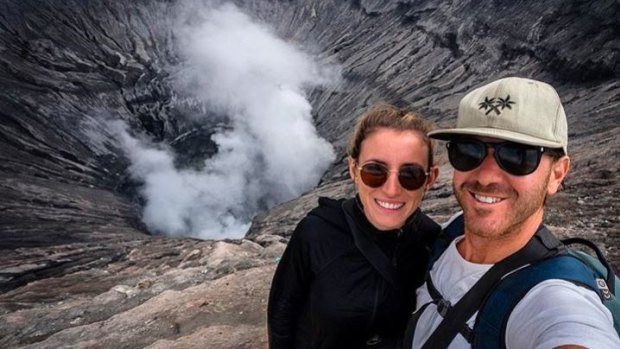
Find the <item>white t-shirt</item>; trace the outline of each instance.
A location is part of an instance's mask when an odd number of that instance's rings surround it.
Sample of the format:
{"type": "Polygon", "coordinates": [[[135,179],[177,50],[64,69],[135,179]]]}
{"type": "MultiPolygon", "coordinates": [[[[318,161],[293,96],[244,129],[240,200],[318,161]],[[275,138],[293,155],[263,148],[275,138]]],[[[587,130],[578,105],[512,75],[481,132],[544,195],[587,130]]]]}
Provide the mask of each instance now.
{"type": "MultiPolygon", "coordinates": [[[[506,345],[507,349],[550,348],[570,344],[599,349],[620,349],[620,340],[613,326],[613,319],[608,309],[603,305],[595,292],[563,280],[554,279],[544,281],[532,288],[516,306],[508,319],[506,331],[506,345]]],[[[461,240],[462,236],[453,241],[433,266],[431,275],[434,285],[444,298],[454,305],[468,291],[487,270],[491,268],[493,264],[476,264],[463,259],[456,248],[456,243],[461,240]]],[[[420,348],[443,319],[436,309],[435,304],[430,304],[421,315],[418,321],[413,341],[413,348],[420,348]]],[[[417,289],[417,309],[432,300],[425,285],[417,289]]],[[[459,333],[448,347],[452,349],[471,348],[471,346],[459,333]]],[[[473,329],[477,313],[466,323],[473,329]]]]}

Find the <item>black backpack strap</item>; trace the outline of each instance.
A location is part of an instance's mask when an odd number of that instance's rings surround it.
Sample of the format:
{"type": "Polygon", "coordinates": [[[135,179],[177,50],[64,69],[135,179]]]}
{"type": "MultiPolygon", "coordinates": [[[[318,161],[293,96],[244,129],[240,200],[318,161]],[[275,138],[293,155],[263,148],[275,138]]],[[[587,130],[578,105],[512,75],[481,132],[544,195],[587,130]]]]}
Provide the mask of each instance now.
{"type": "Polygon", "coordinates": [[[352,233],[354,242],[356,246],[364,256],[377,271],[396,289],[400,289],[400,284],[398,281],[397,271],[388,258],[381,250],[367,235],[363,233],[352,215],[355,203],[355,199],[351,199],[343,202],[342,206],[343,206],[345,218],[352,233]]]}
{"type": "Polygon", "coordinates": [[[417,324],[421,315],[430,304],[433,304],[433,302],[428,302],[423,305],[412,314],[407,324],[404,336],[402,348],[412,348],[413,344],[413,338],[417,324]]]}
{"type": "MultiPolygon", "coordinates": [[[[448,300],[444,299],[440,292],[437,289],[432,281],[431,273],[427,273],[426,282],[427,289],[433,301],[432,303],[436,304],[437,312],[444,318],[451,309],[452,305],[448,300]]],[[[471,343],[473,336],[473,331],[471,327],[465,322],[458,331],[467,341],[471,343]]]]}
{"type": "Polygon", "coordinates": [[[466,323],[481,306],[484,300],[501,279],[505,275],[538,260],[547,258],[566,250],[562,243],[553,236],[542,224],[537,232],[522,249],[491,267],[456,304],[447,310],[443,320],[431,335],[422,348],[426,349],[447,348],[466,323]]]}
{"type": "MultiPolygon", "coordinates": [[[[413,338],[418,321],[421,316],[430,304],[435,304],[440,315],[444,317],[451,307],[450,302],[444,299],[434,285],[428,271],[426,276],[427,288],[432,299],[432,300],[423,305],[413,313],[409,320],[407,325],[403,342],[404,343],[403,348],[411,348],[413,345],[413,338]]],[[[470,343],[473,335],[472,329],[465,323],[460,332],[470,343]]]]}

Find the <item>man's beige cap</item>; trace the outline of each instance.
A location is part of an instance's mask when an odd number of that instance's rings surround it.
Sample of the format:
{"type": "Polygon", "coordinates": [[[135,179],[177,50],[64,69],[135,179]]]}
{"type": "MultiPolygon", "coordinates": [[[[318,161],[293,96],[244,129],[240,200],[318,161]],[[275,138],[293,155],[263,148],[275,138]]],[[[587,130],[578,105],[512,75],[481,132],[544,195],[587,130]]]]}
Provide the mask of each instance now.
{"type": "Polygon", "coordinates": [[[525,144],[554,148],[562,148],[567,155],[567,125],[566,116],[558,94],[552,86],[543,82],[523,78],[510,77],[498,80],[476,89],[467,94],[461,101],[459,107],[456,128],[448,129],[440,129],[429,132],[429,137],[445,140],[449,140],[459,135],[484,136],[525,144]]]}

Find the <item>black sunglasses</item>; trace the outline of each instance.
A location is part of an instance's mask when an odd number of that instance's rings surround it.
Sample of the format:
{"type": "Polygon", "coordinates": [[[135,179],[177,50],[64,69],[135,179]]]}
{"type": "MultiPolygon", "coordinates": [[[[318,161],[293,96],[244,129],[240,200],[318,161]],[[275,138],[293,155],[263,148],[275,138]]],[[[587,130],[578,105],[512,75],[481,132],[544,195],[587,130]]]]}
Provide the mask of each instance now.
{"type": "Polygon", "coordinates": [[[526,145],[511,142],[495,143],[488,143],[473,139],[468,139],[464,140],[453,140],[447,143],[448,154],[450,162],[455,169],[461,171],[471,171],[480,165],[487,155],[487,148],[494,148],[494,157],[500,168],[511,175],[522,176],[530,174],[536,170],[540,163],[542,155],[547,149],[543,147],[526,145]]]}
{"type": "Polygon", "coordinates": [[[388,178],[390,172],[397,172],[400,185],[405,189],[411,191],[416,190],[423,186],[426,182],[429,172],[426,172],[422,166],[418,165],[404,165],[397,171],[391,171],[385,166],[379,163],[370,162],[357,167],[360,171],[360,176],[363,183],[372,188],[377,188],[384,185],[388,178]]]}

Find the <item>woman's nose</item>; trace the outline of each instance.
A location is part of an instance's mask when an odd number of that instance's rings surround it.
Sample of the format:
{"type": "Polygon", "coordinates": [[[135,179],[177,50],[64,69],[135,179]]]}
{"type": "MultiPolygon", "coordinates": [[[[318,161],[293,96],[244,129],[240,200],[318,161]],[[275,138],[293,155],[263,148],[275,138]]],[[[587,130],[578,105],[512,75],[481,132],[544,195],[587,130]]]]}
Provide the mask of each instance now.
{"type": "Polygon", "coordinates": [[[399,194],[402,189],[398,177],[398,172],[389,172],[388,177],[382,188],[385,193],[390,196],[395,196],[399,194]]]}

